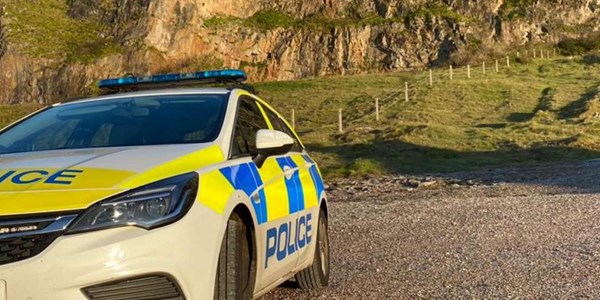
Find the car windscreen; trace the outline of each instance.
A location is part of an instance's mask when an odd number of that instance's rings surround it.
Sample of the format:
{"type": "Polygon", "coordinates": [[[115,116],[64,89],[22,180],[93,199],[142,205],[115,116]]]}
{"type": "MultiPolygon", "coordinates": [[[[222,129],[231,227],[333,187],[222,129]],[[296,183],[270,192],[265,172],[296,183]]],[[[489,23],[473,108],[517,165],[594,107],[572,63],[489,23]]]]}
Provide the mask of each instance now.
{"type": "Polygon", "coordinates": [[[148,96],[81,102],[56,106],[40,112],[9,128],[0,133],[0,154],[65,149],[80,149],[110,147],[173,144],[204,143],[215,141],[222,127],[228,100],[228,94],[195,94],[189,95],[148,96]]]}

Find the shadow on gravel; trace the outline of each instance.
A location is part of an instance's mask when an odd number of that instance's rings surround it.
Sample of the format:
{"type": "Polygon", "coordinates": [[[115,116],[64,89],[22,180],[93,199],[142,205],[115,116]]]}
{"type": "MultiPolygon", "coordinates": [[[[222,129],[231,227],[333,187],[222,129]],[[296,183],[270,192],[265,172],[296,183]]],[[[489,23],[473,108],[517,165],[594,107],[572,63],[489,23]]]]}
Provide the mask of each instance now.
{"type": "Polygon", "coordinates": [[[361,175],[360,168],[366,165],[377,168],[384,173],[392,174],[421,176],[434,175],[438,177],[452,179],[459,177],[478,180],[485,182],[502,182],[511,183],[534,182],[544,185],[560,186],[577,189],[585,192],[600,191],[600,161],[596,162],[588,160],[600,157],[600,152],[566,146],[564,141],[551,142],[529,149],[521,149],[507,145],[506,150],[479,152],[461,152],[450,150],[427,147],[398,141],[376,141],[371,143],[329,146],[314,144],[307,145],[308,150],[329,157],[336,157],[343,165],[334,167],[338,175],[361,175]],[[589,161],[585,164],[577,163],[570,167],[574,177],[570,178],[570,174],[563,174],[563,168],[554,167],[565,162],[581,162],[589,161]],[[591,184],[578,179],[586,169],[590,173],[589,178],[593,180],[598,177],[597,184],[591,184]],[[533,168],[536,172],[529,172],[533,168]]]}

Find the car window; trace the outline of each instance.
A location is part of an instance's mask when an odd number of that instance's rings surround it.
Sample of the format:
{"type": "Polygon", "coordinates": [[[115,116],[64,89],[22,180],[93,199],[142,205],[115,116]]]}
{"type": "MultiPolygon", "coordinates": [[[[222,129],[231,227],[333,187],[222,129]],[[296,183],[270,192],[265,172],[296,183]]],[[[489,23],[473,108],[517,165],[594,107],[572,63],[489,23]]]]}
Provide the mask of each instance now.
{"type": "Polygon", "coordinates": [[[279,121],[279,118],[277,114],[271,110],[263,106],[264,110],[268,117],[273,127],[273,129],[278,131],[285,132],[284,127],[283,125],[282,127],[282,122],[279,121]]]}
{"type": "Polygon", "coordinates": [[[285,133],[289,135],[294,141],[294,146],[292,147],[292,151],[298,152],[302,152],[304,150],[303,149],[300,143],[292,131],[278,115],[274,112],[268,108],[264,107],[264,109],[272,125],[274,130],[280,131],[285,133]]]}
{"type": "Polygon", "coordinates": [[[267,124],[257,104],[254,100],[245,97],[240,99],[237,116],[234,135],[231,152],[231,157],[233,158],[251,155],[255,155],[257,153],[256,142],[256,135],[259,130],[268,128],[267,124]]]}
{"type": "Polygon", "coordinates": [[[213,141],[220,133],[227,105],[228,94],[216,95],[202,94],[198,95],[175,95],[134,97],[72,103],[60,105],[43,111],[3,131],[0,135],[0,154],[63,149],[80,149],[104,147],[151,145],[194,143],[205,143],[213,141]]]}

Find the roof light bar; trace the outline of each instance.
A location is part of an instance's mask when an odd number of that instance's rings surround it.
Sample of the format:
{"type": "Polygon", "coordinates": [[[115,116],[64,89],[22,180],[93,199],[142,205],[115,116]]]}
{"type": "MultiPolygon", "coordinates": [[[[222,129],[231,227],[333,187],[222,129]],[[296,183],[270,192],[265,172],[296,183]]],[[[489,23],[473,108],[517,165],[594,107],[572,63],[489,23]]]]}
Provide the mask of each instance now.
{"type": "Polygon", "coordinates": [[[126,77],[101,80],[98,85],[101,89],[115,90],[132,89],[142,86],[171,86],[197,84],[205,84],[225,82],[245,82],[247,78],[245,71],[229,69],[225,70],[203,71],[191,73],[171,74],[167,74],[139,77],[126,77]]]}

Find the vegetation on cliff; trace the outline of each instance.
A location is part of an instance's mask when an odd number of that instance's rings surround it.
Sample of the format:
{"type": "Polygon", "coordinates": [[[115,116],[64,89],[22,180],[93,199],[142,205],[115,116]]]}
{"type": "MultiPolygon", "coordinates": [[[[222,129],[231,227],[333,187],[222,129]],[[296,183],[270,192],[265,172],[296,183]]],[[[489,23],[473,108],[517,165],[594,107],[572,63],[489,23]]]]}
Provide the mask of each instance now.
{"type": "Polygon", "coordinates": [[[111,37],[103,35],[103,25],[90,20],[75,20],[67,16],[68,4],[63,0],[45,0],[41,1],[21,0],[0,0],[0,6],[4,7],[4,19],[6,24],[7,40],[20,52],[36,58],[56,59],[60,61],[88,63],[98,58],[120,52],[122,48],[114,43],[111,37]]]}
{"type": "Polygon", "coordinates": [[[499,10],[499,13],[502,18],[506,20],[513,20],[518,18],[522,18],[528,16],[531,12],[531,6],[536,3],[537,0],[504,0],[499,10]]]}
{"type": "Polygon", "coordinates": [[[373,12],[357,12],[349,6],[347,15],[336,18],[332,18],[321,14],[314,14],[300,19],[275,10],[270,10],[260,11],[253,15],[247,18],[240,18],[228,16],[216,16],[205,20],[205,26],[209,28],[219,29],[229,26],[243,26],[263,30],[272,30],[278,28],[320,28],[327,29],[347,27],[356,27],[390,25],[397,23],[406,24],[410,24],[419,18],[423,18],[430,19],[435,17],[439,17],[454,22],[459,22],[472,19],[451,10],[448,6],[435,3],[431,3],[421,7],[416,7],[415,9],[398,16],[387,18],[373,12]]]}

